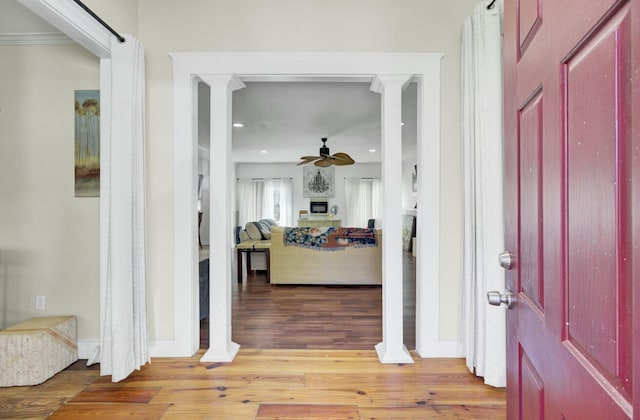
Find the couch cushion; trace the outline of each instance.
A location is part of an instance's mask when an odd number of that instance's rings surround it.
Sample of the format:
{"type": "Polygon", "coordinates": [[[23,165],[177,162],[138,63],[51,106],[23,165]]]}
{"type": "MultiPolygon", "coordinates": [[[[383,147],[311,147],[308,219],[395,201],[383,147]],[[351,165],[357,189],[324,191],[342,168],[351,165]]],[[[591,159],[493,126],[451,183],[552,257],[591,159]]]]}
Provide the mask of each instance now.
{"type": "Polygon", "coordinates": [[[265,220],[260,220],[262,221],[256,222],[256,224],[262,236],[262,239],[271,239],[271,232],[272,226],[269,222],[265,220]]]}
{"type": "Polygon", "coordinates": [[[248,241],[250,239],[249,235],[246,230],[241,230],[239,233],[239,243],[248,241]]]}
{"type": "Polygon", "coordinates": [[[257,222],[248,222],[245,227],[245,229],[250,239],[257,240],[263,239],[261,232],[257,224],[257,222]]]}

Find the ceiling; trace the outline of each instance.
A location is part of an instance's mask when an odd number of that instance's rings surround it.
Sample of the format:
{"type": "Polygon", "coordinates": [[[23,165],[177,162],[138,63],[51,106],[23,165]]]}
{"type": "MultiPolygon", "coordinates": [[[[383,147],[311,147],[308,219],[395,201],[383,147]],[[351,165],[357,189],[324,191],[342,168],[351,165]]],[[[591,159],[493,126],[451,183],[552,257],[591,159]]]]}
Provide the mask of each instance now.
{"type": "MultiPolygon", "coordinates": [[[[358,162],[379,162],[381,154],[381,96],[370,90],[370,82],[245,82],[246,87],[233,93],[232,119],[234,123],[241,123],[244,127],[234,127],[232,138],[232,160],[236,162],[298,162],[303,155],[318,155],[323,136],[328,138],[327,145],[332,153],[341,152],[347,153],[358,162]]],[[[416,84],[410,84],[404,95],[403,118],[405,122],[402,128],[404,139],[403,146],[406,157],[415,155],[416,129],[416,84]]],[[[205,132],[201,142],[202,146],[207,147],[208,132],[205,132]]],[[[205,103],[205,109],[208,117],[208,107],[205,103]]]]}
{"type": "MultiPolygon", "coordinates": [[[[326,137],[331,153],[342,152],[350,154],[357,163],[380,162],[381,114],[381,95],[370,91],[371,80],[354,82],[344,81],[245,82],[246,87],[233,93],[232,119],[234,123],[243,123],[243,128],[233,128],[232,161],[237,162],[298,162],[302,155],[317,155],[322,144],[320,138],[326,137]]],[[[14,0],[0,0],[0,38],[3,34],[36,33],[56,33],[57,29],[14,0]]],[[[416,84],[411,82],[403,94],[403,158],[416,156],[416,84]]],[[[201,83],[199,90],[200,125],[199,144],[208,149],[208,88],[201,83]]]]}

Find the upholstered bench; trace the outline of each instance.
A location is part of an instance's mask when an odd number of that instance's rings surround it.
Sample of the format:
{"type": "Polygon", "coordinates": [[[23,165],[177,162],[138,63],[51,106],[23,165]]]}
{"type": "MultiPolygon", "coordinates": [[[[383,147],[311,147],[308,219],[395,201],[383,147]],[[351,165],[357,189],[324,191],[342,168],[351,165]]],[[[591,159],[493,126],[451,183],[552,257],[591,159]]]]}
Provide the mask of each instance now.
{"type": "Polygon", "coordinates": [[[14,325],[0,332],[0,386],[19,386],[40,384],[68,366],[78,359],[76,335],[77,333],[76,316],[56,316],[34,318],[14,325]]]}

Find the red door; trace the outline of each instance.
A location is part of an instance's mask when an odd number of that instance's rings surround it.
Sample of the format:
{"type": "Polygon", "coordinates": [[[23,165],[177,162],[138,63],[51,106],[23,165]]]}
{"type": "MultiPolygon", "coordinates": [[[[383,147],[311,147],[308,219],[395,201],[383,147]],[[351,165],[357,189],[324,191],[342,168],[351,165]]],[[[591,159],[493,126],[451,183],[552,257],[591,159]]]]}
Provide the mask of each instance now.
{"type": "Polygon", "coordinates": [[[506,244],[513,257],[513,267],[507,271],[507,288],[515,294],[515,302],[507,317],[507,398],[509,419],[599,419],[640,418],[640,0],[506,0],[504,27],[505,93],[505,188],[506,244]]]}

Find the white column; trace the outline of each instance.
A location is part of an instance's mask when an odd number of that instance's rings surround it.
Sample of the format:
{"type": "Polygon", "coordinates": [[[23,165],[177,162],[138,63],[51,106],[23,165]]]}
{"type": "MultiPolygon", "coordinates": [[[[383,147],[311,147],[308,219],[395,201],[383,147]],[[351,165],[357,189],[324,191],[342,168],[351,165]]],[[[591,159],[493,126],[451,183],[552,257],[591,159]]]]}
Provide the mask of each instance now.
{"type": "Polygon", "coordinates": [[[232,314],[231,310],[232,278],[232,245],[230,231],[232,224],[232,175],[231,162],[232,92],[245,86],[236,76],[229,74],[224,75],[200,75],[201,79],[210,86],[210,184],[210,329],[210,347],[201,359],[202,362],[231,362],[239,350],[239,345],[231,341],[232,314]]]}
{"type": "Polygon", "coordinates": [[[377,75],[371,86],[371,90],[381,94],[382,112],[382,162],[383,200],[382,213],[384,228],[382,247],[382,291],[383,341],[375,346],[379,359],[381,363],[413,363],[411,356],[403,342],[403,271],[402,238],[402,175],[402,131],[401,127],[402,89],[409,81],[412,75],[377,75]]]}

